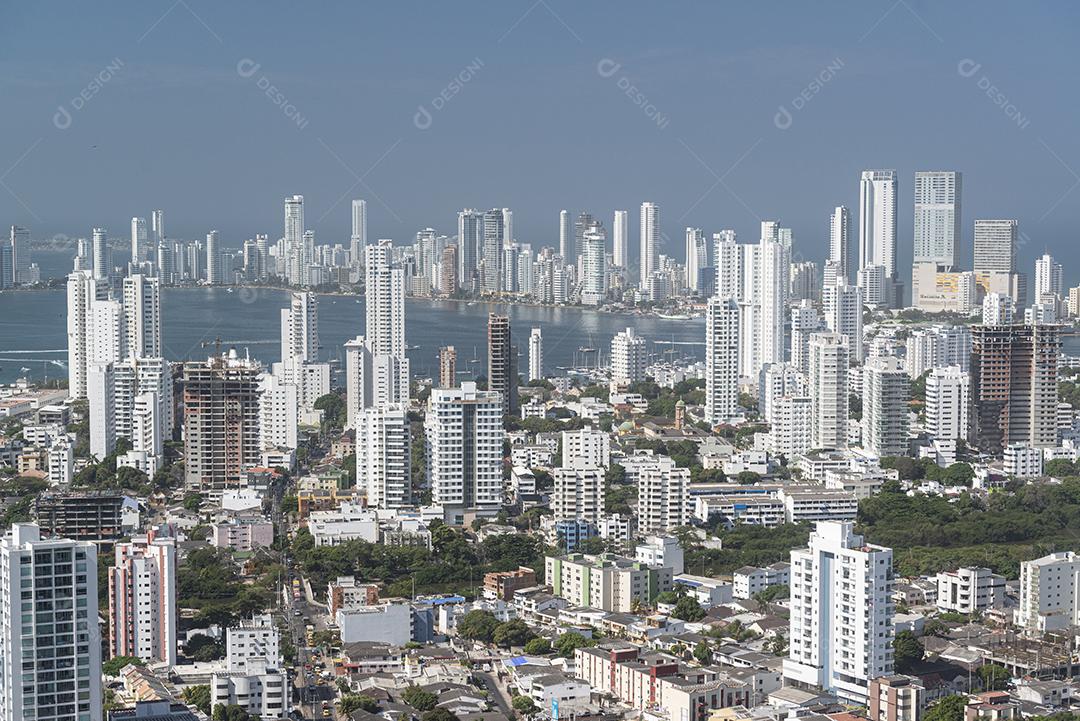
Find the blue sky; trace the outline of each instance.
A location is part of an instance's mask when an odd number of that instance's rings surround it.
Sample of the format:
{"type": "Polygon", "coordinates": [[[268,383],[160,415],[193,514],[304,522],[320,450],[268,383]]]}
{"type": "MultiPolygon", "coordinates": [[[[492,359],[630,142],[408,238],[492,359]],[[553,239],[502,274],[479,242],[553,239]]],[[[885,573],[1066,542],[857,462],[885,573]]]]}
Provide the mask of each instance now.
{"type": "Polygon", "coordinates": [[[829,211],[838,203],[856,207],[859,170],[888,166],[900,171],[900,263],[910,262],[912,173],[920,169],[958,169],[964,172],[963,223],[967,243],[976,217],[1018,217],[1025,237],[1023,263],[1047,248],[1064,259],[1069,281],[1080,199],[1080,145],[1075,127],[1080,96],[1073,90],[1080,45],[1080,7],[1072,3],[925,2],[921,0],[834,3],[692,2],[666,4],[630,2],[214,3],[8,3],[0,13],[0,223],[27,225],[36,237],[86,234],[97,224],[123,235],[131,217],[164,207],[170,236],[197,237],[216,227],[231,246],[258,232],[281,235],[284,195],[298,193],[307,197],[307,221],[321,243],[347,240],[351,197],[369,199],[370,235],[408,242],[419,227],[455,233],[456,211],[462,207],[513,207],[517,239],[539,245],[556,243],[558,209],[588,210],[607,220],[615,208],[630,209],[633,247],[640,201],[658,201],[669,250],[681,256],[683,227],[736,228],[742,241],[756,241],[758,218],[778,218],[795,229],[796,245],[808,259],[824,255],[829,211]]]}

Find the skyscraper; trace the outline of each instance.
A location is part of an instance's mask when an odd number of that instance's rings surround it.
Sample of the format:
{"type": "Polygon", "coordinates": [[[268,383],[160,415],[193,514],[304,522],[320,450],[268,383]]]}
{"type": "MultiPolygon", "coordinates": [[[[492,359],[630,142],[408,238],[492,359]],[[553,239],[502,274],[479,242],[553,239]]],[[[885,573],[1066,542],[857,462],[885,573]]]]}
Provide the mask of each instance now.
{"type": "Polygon", "coordinates": [[[956,171],[916,171],[915,176],[914,199],[914,263],[933,263],[951,272],[961,266],[963,260],[959,245],[961,241],[961,197],[962,175],[956,171]]]}
{"type": "Polygon", "coordinates": [[[532,328],[529,340],[529,356],[528,381],[543,380],[543,341],[541,328],[532,328]]]}
{"type": "Polygon", "coordinates": [[[846,338],[852,359],[860,363],[864,357],[862,288],[839,283],[822,289],[822,310],[826,326],[829,330],[846,338]]]}
{"type": "Polygon", "coordinates": [[[628,327],[625,331],[617,334],[612,339],[611,352],[612,382],[623,385],[645,380],[645,368],[647,364],[647,343],[644,337],[637,335],[634,328],[628,327]]]}
{"type": "Polygon", "coordinates": [[[848,378],[849,350],[844,337],[835,333],[814,333],[809,338],[809,370],[808,377],[812,407],[812,446],[818,449],[843,449],[847,447],[847,425],[849,402],[848,378]]]}
{"type": "Polygon", "coordinates": [[[151,212],[151,230],[153,234],[153,240],[156,245],[166,240],[164,220],[164,210],[158,209],[151,212]]]}
{"type": "Polygon", "coordinates": [[[105,297],[107,286],[98,282],[90,270],[80,270],[69,274],[67,281],[67,337],[69,394],[74,399],[87,398],[87,369],[91,360],[93,345],[93,322],[92,309],[94,301],[105,297]]]}
{"type": "Polygon", "coordinates": [[[881,456],[905,456],[909,454],[908,432],[908,413],[910,396],[909,379],[900,359],[895,357],[877,357],[866,361],[863,370],[862,440],[864,449],[881,456]]]}
{"type": "Polygon", "coordinates": [[[160,291],[160,278],[135,274],[123,279],[123,322],[124,344],[122,356],[139,357],[162,357],[162,349],[160,291]]]}
{"type": "Polygon", "coordinates": [[[976,273],[997,272],[1012,273],[1016,272],[1016,247],[1018,224],[1017,219],[975,219],[974,224],[974,248],[973,269],[976,273]]]}
{"type": "Polygon", "coordinates": [[[224,283],[224,275],[222,267],[222,253],[219,244],[219,231],[213,230],[206,235],[206,282],[212,285],[224,283]]]}
{"type": "Polygon", "coordinates": [[[484,235],[484,227],[483,214],[478,211],[470,209],[464,209],[458,213],[458,253],[459,271],[458,280],[462,288],[470,291],[475,289],[475,281],[484,235]]]}
{"type": "Polygon", "coordinates": [[[582,232],[579,246],[582,254],[581,302],[586,305],[601,305],[606,298],[607,290],[606,245],[606,234],[601,223],[590,219],[590,223],[582,232]]]}
{"type": "Polygon", "coordinates": [[[869,680],[893,673],[893,574],[891,549],[865,543],[863,537],[855,534],[851,521],[819,521],[810,536],[808,547],[790,552],[791,586],[801,590],[792,596],[788,657],[783,664],[784,677],[798,684],[822,688],[848,702],[865,705],[869,680]]]}
{"type": "Polygon", "coordinates": [[[285,275],[289,282],[295,285],[306,285],[311,258],[306,257],[306,246],[304,242],[304,199],[302,195],[294,195],[285,198],[284,205],[284,243],[285,275]]]}
{"type": "Polygon", "coordinates": [[[559,253],[566,264],[576,265],[577,252],[574,243],[574,231],[571,220],[569,211],[564,209],[559,212],[559,253]]]}
{"type": "Polygon", "coordinates": [[[784,362],[785,358],[785,328],[788,312],[787,307],[790,267],[790,252],[781,241],[769,239],[763,222],[762,237],[760,244],[758,323],[758,353],[751,375],[756,376],[764,364],[784,362]]]}
{"type": "Polygon", "coordinates": [[[388,356],[395,359],[401,374],[399,383],[403,396],[393,400],[403,402],[408,399],[409,373],[409,361],[406,355],[405,324],[405,284],[404,271],[399,267],[395,267],[392,261],[392,241],[385,239],[365,247],[366,259],[366,344],[372,356],[388,356]]]}
{"type": "Polygon", "coordinates": [[[318,323],[318,298],[313,292],[292,292],[290,299],[290,306],[281,310],[281,361],[295,360],[300,361],[317,361],[319,346],[318,323]]]}
{"type": "Polygon", "coordinates": [[[516,365],[516,349],[512,344],[510,318],[492,313],[488,320],[488,386],[490,390],[500,392],[502,400],[503,415],[511,415],[517,412],[518,383],[516,365]]]}
{"type": "Polygon", "coordinates": [[[686,227],[686,263],[685,267],[687,288],[696,294],[701,288],[700,271],[708,266],[708,253],[705,233],[701,228],[686,227]]]}
{"type": "Polygon", "coordinates": [[[503,495],[502,466],[502,445],[504,437],[502,422],[504,401],[497,391],[478,391],[474,382],[463,382],[459,388],[432,390],[428,403],[428,411],[424,422],[427,465],[426,471],[433,504],[443,507],[445,522],[457,525],[464,524],[467,515],[494,516],[501,507],[503,495]]]}
{"type": "Polygon", "coordinates": [[[504,217],[501,209],[492,209],[483,213],[483,234],[482,251],[480,260],[481,268],[480,288],[481,292],[489,294],[499,294],[503,289],[503,273],[502,269],[504,236],[504,217]]]}
{"type": "Polygon", "coordinates": [[[837,206],[830,217],[830,236],[829,259],[834,262],[836,269],[836,277],[845,281],[850,277],[850,254],[851,250],[850,239],[850,214],[846,206],[837,206]]]}
{"type": "MultiPolygon", "coordinates": [[[[897,178],[895,170],[868,170],[862,172],[860,186],[859,269],[861,270],[873,265],[882,266],[887,286],[896,280],[896,257],[897,227],[896,222],[897,178]]],[[[895,293],[892,287],[885,290],[886,305],[892,307],[895,293]]]]}
{"type": "Polygon", "coordinates": [[[177,552],[175,538],[156,538],[152,532],[148,535],[134,536],[130,542],[117,543],[114,548],[115,563],[108,571],[110,656],[135,656],[148,664],[163,662],[173,667],[177,660],[177,552]]]}
{"type": "Polygon", "coordinates": [[[513,245],[513,211],[509,208],[503,208],[502,211],[503,235],[502,242],[504,248],[509,247],[513,245]]]}
{"type": "Polygon", "coordinates": [[[452,388],[457,385],[456,378],[456,350],[454,346],[446,346],[439,349],[439,387],[444,388],[452,388]]]}
{"type": "Polygon", "coordinates": [[[15,523],[0,543],[0,562],[11,573],[4,573],[0,581],[4,601],[0,606],[0,628],[5,629],[6,638],[0,649],[0,721],[19,721],[30,718],[40,721],[89,721],[102,718],[102,670],[100,637],[98,630],[97,550],[94,544],[57,538],[43,539],[36,524],[15,523]],[[48,594],[26,588],[35,584],[36,578],[39,585],[49,578],[48,594]]]}
{"type": "Polygon", "coordinates": [[[98,280],[108,280],[110,273],[110,268],[109,249],[107,243],[107,231],[103,228],[94,228],[93,231],[92,259],[93,277],[98,280]]]}
{"type": "Polygon", "coordinates": [[[359,416],[356,426],[356,458],[357,486],[366,490],[367,505],[381,509],[402,508],[412,503],[411,482],[410,424],[407,406],[403,404],[380,403],[363,411],[359,416]]]}
{"type": "Polygon", "coordinates": [[[363,260],[364,248],[367,244],[367,224],[366,201],[362,199],[353,199],[351,206],[351,221],[350,254],[351,261],[354,266],[360,265],[363,260]]]}
{"type": "Polygon", "coordinates": [[[624,210],[614,210],[613,233],[613,264],[617,267],[625,270],[628,263],[628,211],[624,210]]]}
{"type": "Polygon", "coordinates": [[[706,371],[705,412],[706,422],[713,426],[728,422],[737,416],[738,408],[739,374],[739,305],[734,298],[712,297],[708,302],[706,314],[706,371]]]}
{"type": "Polygon", "coordinates": [[[133,217],[131,220],[131,262],[137,264],[143,260],[146,255],[148,239],[146,223],[145,218],[139,217],[133,217]]]}
{"type": "Polygon", "coordinates": [[[29,230],[23,227],[11,225],[9,238],[11,253],[12,276],[11,280],[14,285],[23,285],[31,282],[30,272],[31,260],[29,230]]]}
{"type": "Polygon", "coordinates": [[[1043,298],[1048,295],[1061,296],[1063,291],[1063,269],[1061,264],[1056,262],[1049,253],[1045,253],[1035,261],[1035,290],[1034,303],[1043,303],[1043,298]]]}
{"type": "Polygon", "coordinates": [[[660,239],[659,206],[652,202],[642,202],[640,209],[640,240],[639,245],[640,287],[644,290],[648,278],[658,266],[658,254],[660,239]]]}
{"type": "Polygon", "coordinates": [[[1059,328],[1055,325],[977,325],[972,327],[971,380],[971,401],[972,443],[983,452],[1000,455],[1007,444],[1018,443],[1038,447],[1052,447],[1057,441],[1057,374],[1061,340],[1059,328]]]}
{"type": "Polygon", "coordinates": [[[727,229],[713,235],[714,248],[713,259],[716,275],[714,291],[715,295],[721,297],[732,297],[742,301],[741,260],[741,252],[736,242],[736,235],[734,230],[727,229]]]}

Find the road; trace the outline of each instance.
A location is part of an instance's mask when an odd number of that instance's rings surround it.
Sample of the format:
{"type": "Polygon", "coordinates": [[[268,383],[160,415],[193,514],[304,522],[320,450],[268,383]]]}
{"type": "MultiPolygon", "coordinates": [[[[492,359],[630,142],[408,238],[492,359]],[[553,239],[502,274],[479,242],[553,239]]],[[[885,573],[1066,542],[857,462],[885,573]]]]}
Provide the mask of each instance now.
{"type": "Polygon", "coordinates": [[[509,691],[499,684],[497,679],[494,673],[480,671],[473,669],[473,676],[482,680],[500,711],[507,718],[514,718],[515,716],[512,706],[509,691]]]}

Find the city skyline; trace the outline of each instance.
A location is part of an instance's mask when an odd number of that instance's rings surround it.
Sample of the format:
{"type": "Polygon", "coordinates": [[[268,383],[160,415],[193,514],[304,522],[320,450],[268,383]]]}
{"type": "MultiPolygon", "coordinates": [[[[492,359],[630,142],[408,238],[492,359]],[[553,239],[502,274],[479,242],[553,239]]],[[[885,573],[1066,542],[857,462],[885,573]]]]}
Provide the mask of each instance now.
{"type": "MultiPolygon", "coordinates": [[[[820,261],[827,254],[828,214],[837,205],[858,208],[857,173],[869,168],[895,168],[899,182],[897,267],[903,269],[912,257],[914,173],[947,167],[965,174],[961,243],[971,247],[974,218],[1019,218],[1022,266],[1044,250],[1064,247],[1077,214],[1070,200],[1080,151],[1065,127],[1071,101],[1038,89],[1066,65],[1046,31],[1067,36],[1075,27],[1073,8],[1026,12],[973,13],[969,4],[943,8],[887,3],[823,12],[789,8],[791,23],[773,23],[767,12],[749,5],[691,6],[674,43],[664,17],[654,29],[607,11],[560,4],[507,6],[488,19],[491,40],[429,60],[406,55],[361,23],[365,52],[354,61],[326,63],[356,10],[331,7],[339,22],[319,26],[327,42],[306,57],[273,47],[246,28],[238,10],[194,3],[162,18],[156,8],[114,13],[93,50],[86,51],[67,20],[40,9],[21,9],[12,19],[4,84],[16,112],[0,120],[10,144],[0,208],[5,222],[29,228],[34,238],[87,235],[95,225],[117,231],[155,207],[167,209],[172,237],[199,238],[218,228],[223,247],[236,247],[257,233],[274,233],[281,197],[299,192],[312,201],[306,220],[319,242],[350,242],[350,199],[367,199],[368,238],[390,237],[401,244],[426,225],[452,235],[454,215],[463,207],[507,207],[515,209],[515,236],[535,246],[558,245],[558,209],[588,210],[601,219],[651,200],[661,206],[661,253],[678,254],[686,226],[753,232],[759,218],[777,218],[793,230],[803,257],[820,261]],[[48,20],[71,44],[45,61],[24,39],[48,20]],[[425,182],[417,194],[412,171],[420,166],[465,168],[466,195],[458,183],[425,182]],[[570,177],[554,159],[566,153],[601,168],[605,183],[570,177]],[[513,148],[502,172],[473,172],[464,158],[513,148]],[[560,50],[528,73],[522,51],[542,42],[560,50]],[[719,21],[748,29],[715,48],[707,28],[719,21]],[[377,96],[383,101],[355,127],[342,122],[357,103],[377,96]],[[152,128],[128,126],[140,117],[135,101],[163,107],[152,128]],[[551,98],[574,103],[582,110],[566,118],[548,113],[551,98]],[[192,126],[181,125],[186,110],[213,105],[217,111],[192,126]],[[874,129],[863,131],[850,107],[875,107],[874,129]],[[205,181],[206,168],[237,167],[235,181],[205,181]],[[990,39],[1007,27],[1014,47],[1006,58],[990,39]],[[717,89],[727,99],[721,125],[710,120],[717,89]],[[111,176],[107,189],[81,180],[91,170],[111,176]],[[495,102],[507,115],[494,128],[483,110],[495,102]],[[363,72],[371,58],[385,56],[377,77],[363,72]],[[598,48],[580,41],[604,28],[598,48]],[[214,142],[213,131],[237,138],[233,143],[214,142]],[[912,113],[920,105],[939,109],[925,117],[912,113]],[[315,92],[360,86],[353,94],[315,92]],[[768,22],[772,38],[756,32],[768,22]],[[265,96],[271,84],[282,100],[265,96]],[[649,166],[648,178],[631,169],[649,166]],[[135,182],[148,173],[156,182],[135,182]]],[[[467,8],[458,14],[429,9],[433,23],[412,23],[420,41],[442,48],[433,28],[457,28],[479,16],[467,8]]],[[[383,9],[383,22],[410,21],[409,9],[383,9]]],[[[270,26],[285,20],[274,6],[261,10],[270,26]]],[[[301,30],[314,20],[289,17],[301,30]]]]}

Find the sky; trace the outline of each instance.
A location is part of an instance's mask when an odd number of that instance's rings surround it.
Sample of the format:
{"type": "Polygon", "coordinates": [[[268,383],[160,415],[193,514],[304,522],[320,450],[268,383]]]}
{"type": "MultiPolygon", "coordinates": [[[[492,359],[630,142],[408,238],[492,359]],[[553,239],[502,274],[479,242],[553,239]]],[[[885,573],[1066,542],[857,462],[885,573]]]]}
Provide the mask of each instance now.
{"type": "Polygon", "coordinates": [[[631,258],[637,257],[638,207],[645,199],[659,203],[666,251],[682,258],[684,227],[735,228],[742,242],[756,242],[760,219],[777,219],[794,230],[796,258],[821,259],[826,253],[829,211],[838,204],[857,210],[860,170],[895,167],[899,176],[899,268],[911,261],[913,173],[917,170],[962,170],[964,241],[970,245],[974,218],[1019,218],[1023,270],[1046,249],[1064,261],[1067,283],[1080,282],[1080,251],[1074,251],[1080,210],[1080,142],[1075,72],[1080,56],[1080,5],[1068,2],[1020,3],[893,0],[858,2],[561,2],[555,1],[346,3],[147,1],[89,5],[73,2],[7,3],[0,12],[0,222],[27,226],[34,237],[88,236],[95,225],[126,236],[131,217],[164,208],[168,236],[193,239],[218,228],[227,247],[260,233],[281,237],[285,195],[305,195],[307,226],[321,243],[348,242],[351,198],[368,199],[369,238],[388,237],[405,244],[423,227],[454,234],[458,209],[512,207],[517,241],[557,246],[559,209],[588,210],[610,224],[613,209],[629,209],[631,258]]]}

